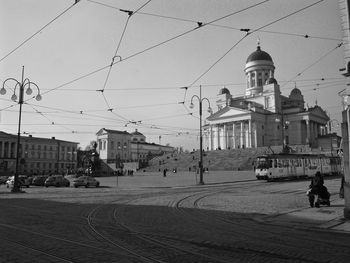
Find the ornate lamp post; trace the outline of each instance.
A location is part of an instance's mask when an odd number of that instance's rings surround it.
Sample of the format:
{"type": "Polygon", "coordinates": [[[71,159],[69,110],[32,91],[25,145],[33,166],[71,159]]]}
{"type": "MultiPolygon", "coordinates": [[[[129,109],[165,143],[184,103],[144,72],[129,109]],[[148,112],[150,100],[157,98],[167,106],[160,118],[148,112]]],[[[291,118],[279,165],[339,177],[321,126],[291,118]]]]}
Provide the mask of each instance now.
{"type": "Polygon", "coordinates": [[[200,87],[200,91],[199,98],[197,95],[193,95],[191,99],[191,103],[189,107],[192,109],[194,108],[193,99],[196,98],[198,99],[199,103],[199,107],[200,125],[200,152],[199,171],[200,177],[199,184],[203,185],[204,184],[203,177],[203,149],[202,140],[203,142],[202,133],[202,103],[205,99],[207,101],[209,105],[208,110],[209,113],[212,113],[212,110],[210,106],[210,101],[206,98],[202,98],[202,94],[201,85],[200,87]]]}
{"type": "Polygon", "coordinates": [[[18,131],[17,138],[16,161],[16,166],[13,189],[10,191],[15,192],[20,192],[20,188],[18,178],[19,169],[20,141],[21,118],[22,112],[22,105],[24,102],[23,97],[24,99],[24,91],[25,87],[27,87],[26,92],[27,95],[31,95],[32,93],[31,85],[36,87],[37,89],[37,94],[35,97],[37,101],[41,101],[41,97],[39,88],[35,83],[31,82],[28,78],[24,79],[24,65],[22,68],[22,78],[21,82],[20,82],[13,78],[9,78],[4,81],[1,89],[0,92],[1,96],[6,94],[5,83],[9,81],[13,81],[15,83],[13,95],[11,96],[11,100],[16,101],[17,101],[18,98],[18,104],[20,104],[19,112],[18,131]],[[16,92],[17,87],[18,89],[19,87],[19,97],[17,97],[16,92]]]}
{"type": "Polygon", "coordinates": [[[277,118],[275,120],[276,122],[280,122],[282,127],[281,126],[282,143],[282,152],[287,154],[288,150],[286,146],[285,133],[285,129],[287,129],[289,124],[291,123],[289,121],[285,121],[284,119],[284,115],[285,114],[281,113],[281,119],[277,118]]]}

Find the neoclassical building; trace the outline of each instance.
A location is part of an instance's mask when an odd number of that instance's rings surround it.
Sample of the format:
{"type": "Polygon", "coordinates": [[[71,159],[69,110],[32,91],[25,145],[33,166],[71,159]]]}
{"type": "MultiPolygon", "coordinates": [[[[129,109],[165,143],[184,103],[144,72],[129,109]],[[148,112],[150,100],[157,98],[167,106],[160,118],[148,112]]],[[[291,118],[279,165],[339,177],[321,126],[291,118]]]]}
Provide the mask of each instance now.
{"type": "Polygon", "coordinates": [[[130,133],[126,131],[121,131],[102,128],[97,133],[97,150],[101,159],[112,168],[118,168],[122,162],[125,167],[126,163],[135,162],[141,165],[147,163],[150,158],[155,155],[159,155],[163,153],[172,153],[174,150],[174,148],[170,146],[151,143],[146,142],[146,137],[136,129],[134,132],[130,133]]]}
{"type": "MultiPolygon", "coordinates": [[[[76,170],[77,162],[77,151],[78,143],[69,141],[59,140],[54,137],[50,138],[41,138],[29,136],[20,136],[19,161],[19,173],[28,175],[58,173],[68,173],[76,170]]],[[[0,175],[9,175],[15,172],[16,168],[17,142],[17,135],[10,134],[0,131],[0,175]]]]}
{"type": "Polygon", "coordinates": [[[225,87],[220,90],[216,100],[217,111],[207,118],[204,127],[204,145],[208,150],[242,148],[252,148],[266,146],[282,145],[283,141],[287,145],[307,144],[311,146],[317,146],[317,140],[318,136],[327,134],[327,125],[329,121],[329,117],[323,109],[317,105],[313,107],[305,107],[305,103],[304,98],[300,90],[296,86],[287,97],[281,94],[280,87],[277,81],[274,77],[275,71],[275,67],[271,56],[258,45],[257,50],[250,54],[247,59],[244,71],[246,76],[246,84],[245,95],[236,97],[231,95],[230,91],[225,87]]]}

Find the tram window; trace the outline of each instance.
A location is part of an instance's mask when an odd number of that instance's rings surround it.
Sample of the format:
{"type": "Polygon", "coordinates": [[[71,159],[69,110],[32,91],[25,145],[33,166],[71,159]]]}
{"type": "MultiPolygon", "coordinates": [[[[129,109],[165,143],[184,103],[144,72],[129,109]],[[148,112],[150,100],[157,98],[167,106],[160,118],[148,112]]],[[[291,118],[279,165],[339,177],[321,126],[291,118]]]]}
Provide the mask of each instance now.
{"type": "Polygon", "coordinates": [[[277,159],[274,159],[274,168],[277,168],[277,159]]]}
{"type": "Polygon", "coordinates": [[[272,168],[273,166],[273,160],[269,160],[269,168],[272,168]]]}
{"type": "Polygon", "coordinates": [[[278,168],[282,168],[282,160],[278,159],[278,168]]]}

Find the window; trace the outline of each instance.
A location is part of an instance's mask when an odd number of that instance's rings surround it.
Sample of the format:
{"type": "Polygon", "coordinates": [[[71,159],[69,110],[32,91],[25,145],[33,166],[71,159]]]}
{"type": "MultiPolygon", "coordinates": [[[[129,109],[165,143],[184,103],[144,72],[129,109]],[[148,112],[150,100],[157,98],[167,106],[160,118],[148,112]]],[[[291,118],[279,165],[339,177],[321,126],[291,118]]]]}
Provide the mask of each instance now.
{"type": "Polygon", "coordinates": [[[258,80],[258,84],[256,85],[260,86],[264,85],[262,83],[262,79],[260,77],[258,80]]]}
{"type": "Polygon", "coordinates": [[[114,141],[111,141],[111,148],[114,149],[114,141]]]}
{"type": "Polygon", "coordinates": [[[103,150],[106,150],[106,141],[103,141],[103,150]]]}
{"type": "Polygon", "coordinates": [[[253,73],[251,73],[251,84],[250,82],[252,88],[253,87],[255,86],[255,74],[253,73]]]}

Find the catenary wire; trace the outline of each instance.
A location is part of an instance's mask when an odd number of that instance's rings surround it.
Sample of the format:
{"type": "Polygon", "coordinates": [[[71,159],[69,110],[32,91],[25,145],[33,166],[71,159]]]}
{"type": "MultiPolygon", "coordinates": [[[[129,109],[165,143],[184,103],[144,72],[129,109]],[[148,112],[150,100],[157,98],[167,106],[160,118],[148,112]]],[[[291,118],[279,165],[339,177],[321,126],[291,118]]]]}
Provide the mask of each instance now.
{"type": "MultiPolygon", "coordinates": [[[[313,39],[318,39],[336,41],[341,41],[341,39],[328,37],[316,36],[311,35],[306,33],[302,34],[283,32],[264,30],[259,30],[259,32],[266,33],[285,35],[294,36],[313,39]]],[[[142,12],[138,12],[139,15],[143,15],[156,17],[166,19],[179,21],[183,22],[198,23],[198,21],[194,20],[177,17],[163,15],[151,13],[142,12]]],[[[223,25],[212,23],[211,26],[213,26],[221,28],[232,29],[238,31],[242,31],[242,28],[236,28],[231,26],[223,25]]],[[[120,8],[96,1],[88,0],[87,1],[100,5],[110,8],[120,10],[120,8]]]]}
{"type": "Polygon", "coordinates": [[[3,57],[0,59],[0,63],[1,62],[16,51],[33,38],[43,30],[59,18],[67,12],[80,1],[75,1],[72,5],[67,8],[53,19],[46,24],[38,30],[33,34],[23,41],[16,47],[13,49],[3,57]]]}

